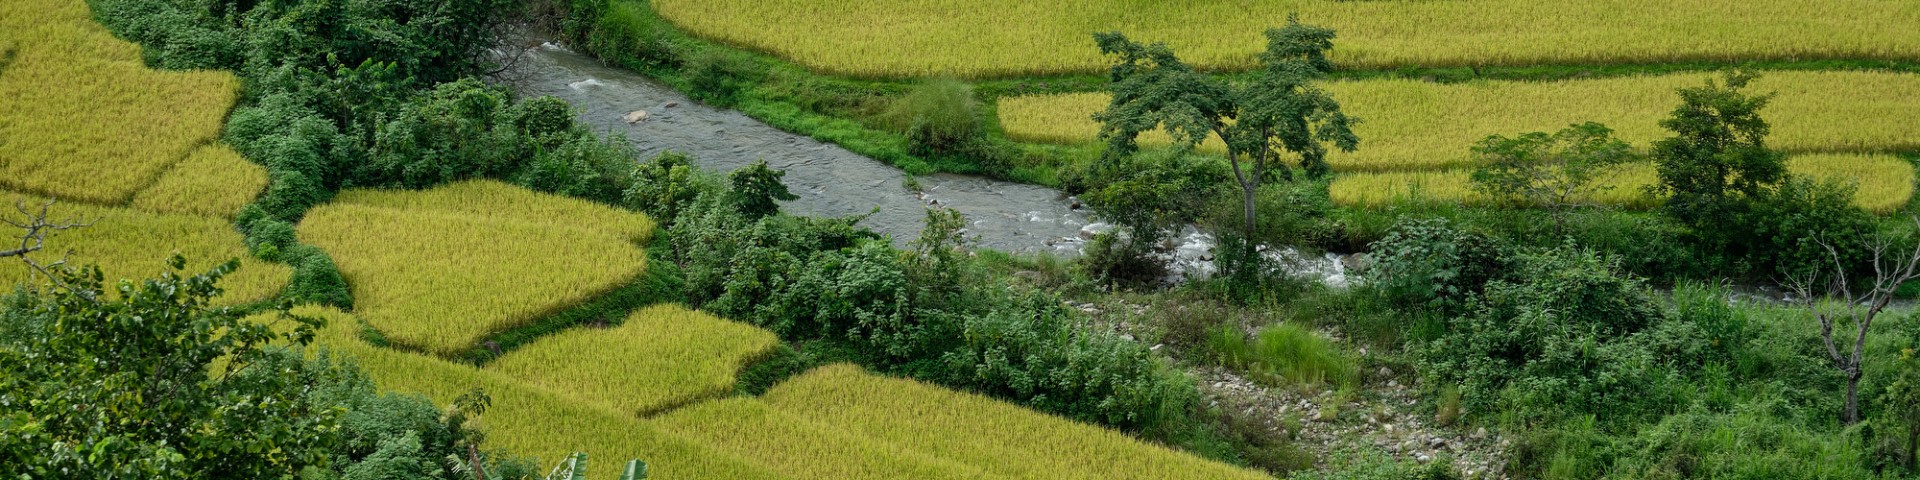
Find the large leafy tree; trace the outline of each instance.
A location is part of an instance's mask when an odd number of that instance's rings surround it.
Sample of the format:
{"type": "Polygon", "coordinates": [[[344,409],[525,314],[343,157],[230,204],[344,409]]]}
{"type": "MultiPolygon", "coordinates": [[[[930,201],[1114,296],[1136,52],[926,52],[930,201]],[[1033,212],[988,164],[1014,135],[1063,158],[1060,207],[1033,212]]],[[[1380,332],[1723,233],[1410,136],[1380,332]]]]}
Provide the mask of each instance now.
{"type": "Polygon", "coordinates": [[[1493,135],[1484,139],[1471,150],[1483,165],[1470,176],[1475,189],[1499,201],[1546,208],[1553,211],[1557,226],[1564,227],[1564,212],[1571,207],[1589,203],[1592,195],[1612,187],[1596,182],[1620,165],[1640,159],[1629,144],[1612,137],[1612,130],[1599,123],[1588,122],[1570,126],[1555,133],[1533,132],[1513,137],[1493,135]]]}
{"type": "Polygon", "coordinates": [[[1665,208],[1668,214],[1695,228],[1728,222],[1744,206],[1787,178],[1784,156],[1764,145],[1771,126],[1758,114],[1772,96],[1748,94],[1744,89],[1756,75],[1740,72],[1729,72],[1722,82],[1707,81],[1705,85],[1678,89],[1683,102],[1660,124],[1675,136],[1654,142],[1652,155],[1657,167],[1659,180],[1654,192],[1670,195],[1665,208]]]}
{"type": "Polygon", "coordinates": [[[1257,226],[1256,195],[1272,167],[1282,179],[1293,177],[1283,160],[1295,156],[1308,177],[1322,177],[1330,171],[1325,159],[1328,143],[1345,152],[1357,148],[1359,139],[1350,129],[1358,120],[1344,114],[1331,95],[1311,83],[1326,76],[1335,67],[1326,57],[1336,33],[1330,29],[1303,24],[1291,16],[1286,27],[1267,30],[1268,48],[1259,56],[1262,66],[1245,82],[1231,83],[1206,75],[1183,63],[1165,43],[1140,44],[1117,32],[1094,34],[1102,53],[1118,58],[1110,72],[1112,99],[1107,109],[1093,116],[1102,125],[1101,136],[1107,143],[1107,160],[1136,153],[1139,134],[1164,127],[1180,149],[1191,149],[1213,135],[1225,140],[1227,155],[1242,194],[1244,239],[1250,240],[1257,226]]]}

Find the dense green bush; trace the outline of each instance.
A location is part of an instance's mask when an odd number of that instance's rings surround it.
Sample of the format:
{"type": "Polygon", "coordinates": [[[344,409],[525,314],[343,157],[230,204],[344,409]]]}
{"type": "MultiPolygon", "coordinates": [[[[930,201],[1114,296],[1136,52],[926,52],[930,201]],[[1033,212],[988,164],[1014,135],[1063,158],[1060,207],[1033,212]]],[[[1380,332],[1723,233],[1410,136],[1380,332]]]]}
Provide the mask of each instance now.
{"type": "MultiPolygon", "coordinates": [[[[230,262],[202,275],[187,275],[182,258],[174,257],[171,271],[157,278],[106,285],[97,269],[61,270],[58,285],[44,291],[17,290],[0,303],[0,476],[29,478],[394,478],[371,473],[405,474],[406,478],[462,479],[444,458],[463,458],[480,437],[464,425],[467,413],[444,414],[424,398],[376,394],[373,384],[353,367],[323,355],[311,360],[285,346],[299,347],[312,338],[317,321],[282,315],[277,326],[243,321],[238,311],[208,306],[219,290],[217,282],[239,264],[230,262]],[[108,287],[120,294],[109,300],[108,287]]],[[[520,477],[531,469],[517,463],[488,460],[492,470],[520,477]]]]}
{"type": "Polygon", "coordinates": [[[1505,276],[1510,268],[1508,257],[1511,249],[1503,242],[1472,231],[1459,230],[1443,219],[1405,220],[1383,238],[1370,246],[1369,265],[1361,274],[1364,284],[1378,292],[1391,303],[1405,307],[1419,307],[1450,311],[1462,308],[1492,280],[1505,276]]]}
{"type": "Polygon", "coordinates": [[[904,96],[894,99],[880,118],[888,128],[907,137],[911,145],[910,151],[916,155],[939,156],[955,155],[965,152],[976,144],[985,141],[985,129],[982,124],[982,106],[968,85],[953,79],[937,79],[923,83],[904,96]]]}

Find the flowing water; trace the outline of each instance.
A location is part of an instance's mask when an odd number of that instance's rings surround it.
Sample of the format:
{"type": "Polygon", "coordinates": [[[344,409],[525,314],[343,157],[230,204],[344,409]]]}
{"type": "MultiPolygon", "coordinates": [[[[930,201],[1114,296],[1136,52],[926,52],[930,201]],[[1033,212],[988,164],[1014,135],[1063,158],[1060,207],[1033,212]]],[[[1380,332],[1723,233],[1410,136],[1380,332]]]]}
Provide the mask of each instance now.
{"type": "MultiPolygon", "coordinates": [[[[729,172],[763,158],[771,167],[787,172],[783,180],[800,199],[782,204],[783,210],[793,214],[836,217],[864,214],[879,209],[859,225],[889,235],[899,247],[916,238],[923,226],[927,207],[954,208],[969,220],[966,234],[977,246],[1012,253],[1046,252],[1064,256],[1078,255],[1087,239],[1111,226],[1090,221],[1090,213],[1069,196],[1045,187],[964,175],[942,174],[916,177],[919,192],[906,188],[907,173],[835,145],[777,129],[738,112],[701,105],[675,90],[631,71],[603,65],[599,61],[550,44],[529,50],[516,67],[514,83],[523,95],[550,95],[570,102],[578,111],[579,122],[599,132],[624,135],[645,159],[669,150],[688,154],[701,168],[729,172]],[[644,119],[634,122],[637,112],[644,112],[644,119]]],[[[1170,282],[1211,274],[1213,236],[1188,227],[1159,250],[1176,272],[1170,282]]],[[[1291,272],[1338,286],[1346,284],[1345,270],[1339,255],[1308,256],[1289,248],[1268,250],[1268,256],[1285,261],[1291,272]]]]}

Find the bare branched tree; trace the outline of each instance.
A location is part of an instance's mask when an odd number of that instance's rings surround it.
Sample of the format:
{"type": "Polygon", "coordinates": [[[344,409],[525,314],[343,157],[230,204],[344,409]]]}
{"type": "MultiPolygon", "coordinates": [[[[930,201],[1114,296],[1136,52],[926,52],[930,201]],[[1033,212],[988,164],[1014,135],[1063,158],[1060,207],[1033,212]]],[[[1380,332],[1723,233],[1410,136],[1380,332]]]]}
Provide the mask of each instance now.
{"type": "Polygon", "coordinates": [[[23,215],[21,219],[8,218],[0,219],[0,222],[22,230],[17,247],[9,250],[0,251],[0,258],[17,257],[33,269],[57,284],[60,278],[50,273],[50,268],[57,268],[66,262],[65,257],[58,261],[47,264],[40,264],[29,255],[45,248],[46,238],[50,233],[91,226],[91,222],[85,222],[76,220],[62,221],[52,221],[48,220],[50,208],[57,202],[51,199],[42,204],[36,209],[30,207],[25,200],[15,202],[15,209],[23,215]]]}
{"type": "MultiPolygon", "coordinates": [[[[1896,249],[1896,238],[1881,235],[1872,240],[1861,240],[1871,257],[1872,276],[1868,285],[1854,285],[1837,248],[1816,233],[1813,238],[1829,255],[1833,263],[1831,272],[1810,272],[1804,275],[1790,277],[1787,286],[1798,297],[1798,301],[1819,320],[1823,343],[1832,365],[1847,377],[1844,422],[1849,425],[1859,422],[1858,386],[1863,376],[1863,357],[1867,336],[1876,317],[1890,305],[1900,284],[1920,277],[1920,241],[1907,253],[1896,249]],[[1854,330],[1849,353],[1843,355],[1835,340],[1836,325],[1849,326],[1854,330]],[[1822,282],[1826,285],[1824,291],[1815,290],[1822,282]],[[1829,276],[1824,282],[1819,279],[1823,276],[1829,276]]],[[[1916,226],[1920,228],[1920,216],[1912,216],[1916,226]]]]}

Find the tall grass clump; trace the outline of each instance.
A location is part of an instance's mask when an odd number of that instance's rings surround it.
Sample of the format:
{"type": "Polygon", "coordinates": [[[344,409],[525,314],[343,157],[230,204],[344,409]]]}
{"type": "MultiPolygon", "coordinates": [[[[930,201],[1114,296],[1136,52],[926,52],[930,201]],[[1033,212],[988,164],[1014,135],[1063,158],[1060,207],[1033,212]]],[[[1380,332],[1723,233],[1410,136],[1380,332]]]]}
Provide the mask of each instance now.
{"type": "Polygon", "coordinates": [[[1245,335],[1236,327],[1229,325],[1216,330],[1210,335],[1207,344],[1214,361],[1249,374],[1254,380],[1273,385],[1299,385],[1304,386],[1327,385],[1351,387],[1357,379],[1357,368],[1354,360],[1344,355],[1334,343],[1305,327],[1292,323],[1280,323],[1263,328],[1252,336],[1245,335]]]}
{"type": "Polygon", "coordinates": [[[1314,24],[1338,26],[1341,46],[1328,55],[1335,63],[1353,67],[1452,66],[1828,59],[1920,60],[1919,5],[1871,0],[1840,0],[1812,3],[1790,0],[1760,0],[1734,4],[1705,0],[1607,0],[1573,3],[1544,3],[1525,0],[1490,0],[1473,2],[1371,1],[1149,2],[983,0],[971,2],[920,0],[851,1],[771,0],[716,2],[697,0],[651,0],[651,6],[681,28],[705,38],[775,54],[820,72],[871,78],[954,76],[973,78],[1098,73],[1110,65],[1091,44],[1088,33],[1123,27],[1174,47],[1190,63],[1205,70],[1244,70],[1256,67],[1265,28],[1285,24],[1290,13],[1314,24]]]}
{"type": "Polygon", "coordinates": [[[1006,478],[1085,480],[1188,478],[1231,479],[1266,479],[1271,477],[1142,441],[1114,431],[1045,414],[975,394],[946,389],[910,380],[868,374],[857,366],[843,364],[822,367],[778,385],[761,399],[781,412],[840,431],[896,445],[904,449],[974,467],[1006,478]]]}
{"type": "Polygon", "coordinates": [[[632,313],[620,325],[609,328],[578,328],[542,338],[488,363],[487,368],[536,386],[558,392],[581,403],[601,405],[618,411],[646,415],[704,399],[725,395],[733,390],[736,374],[747,363],[772,351],[780,340],[770,332],[744,324],[731,322],[676,306],[655,306],[632,313]]]}
{"type": "Polygon", "coordinates": [[[971,87],[955,79],[937,79],[923,83],[904,96],[893,101],[880,117],[889,129],[906,136],[910,142],[912,153],[918,155],[941,156],[960,154],[981,141],[985,133],[981,123],[981,104],[974,95],[971,87]]]}

